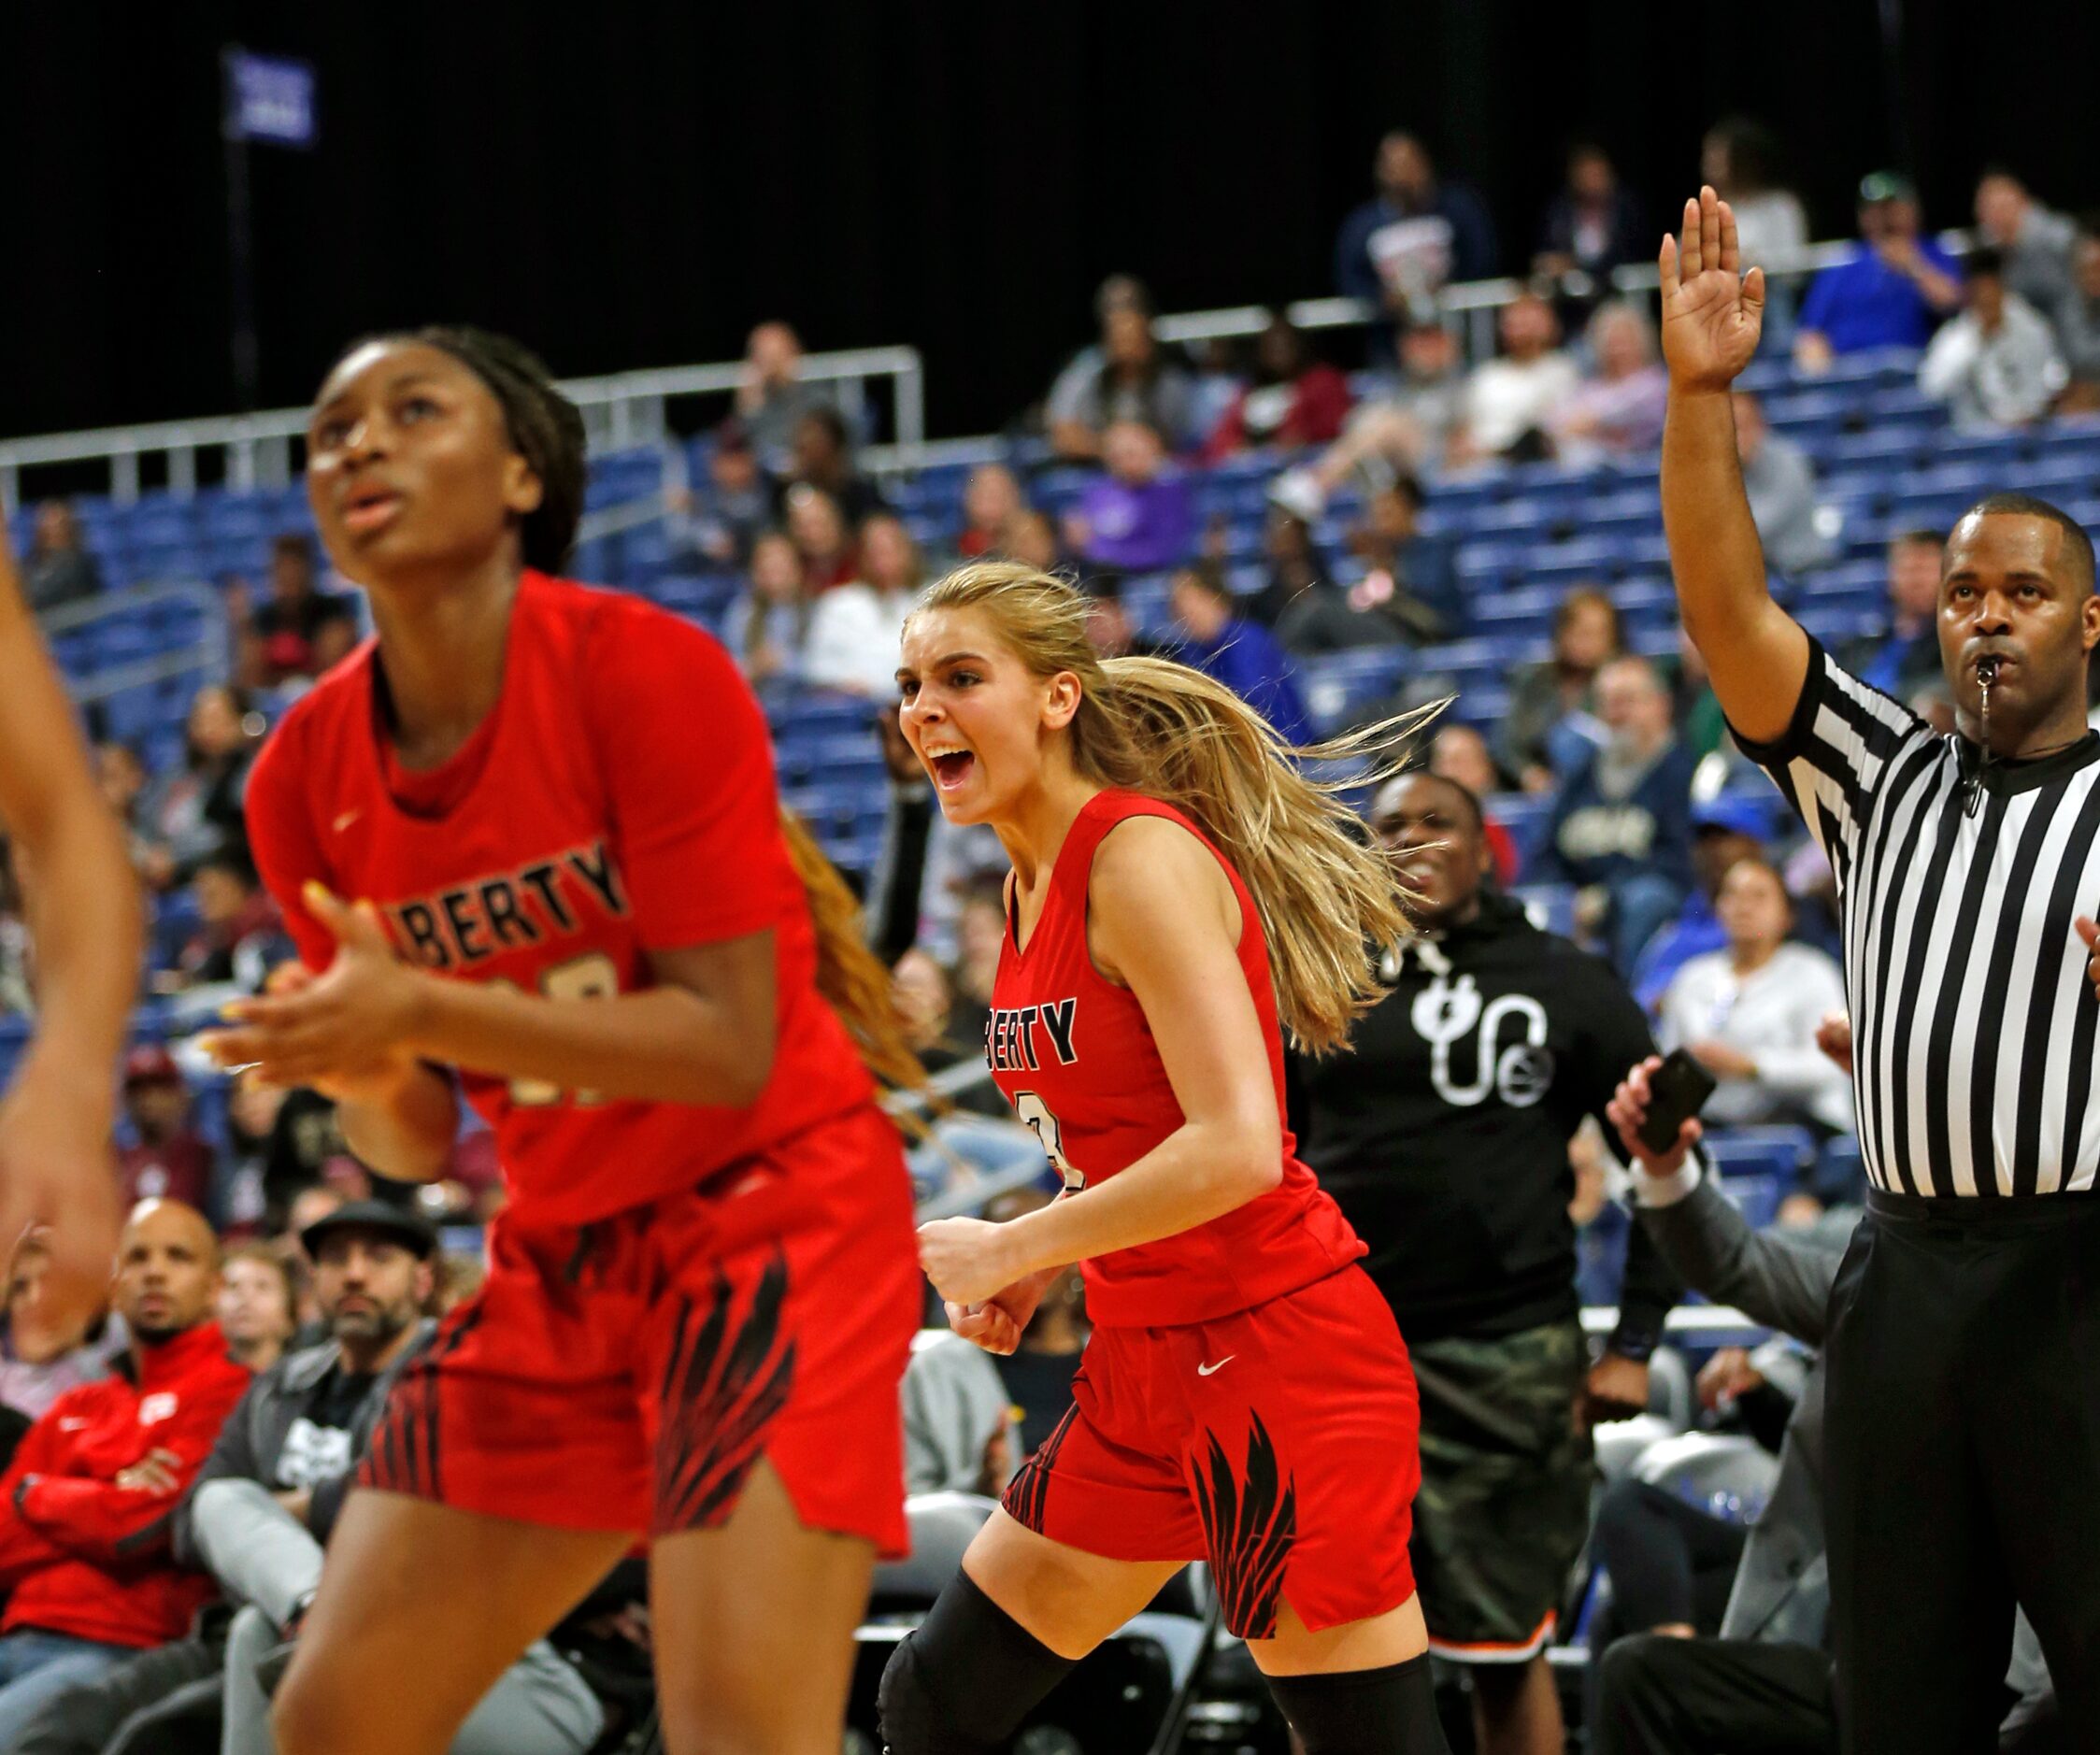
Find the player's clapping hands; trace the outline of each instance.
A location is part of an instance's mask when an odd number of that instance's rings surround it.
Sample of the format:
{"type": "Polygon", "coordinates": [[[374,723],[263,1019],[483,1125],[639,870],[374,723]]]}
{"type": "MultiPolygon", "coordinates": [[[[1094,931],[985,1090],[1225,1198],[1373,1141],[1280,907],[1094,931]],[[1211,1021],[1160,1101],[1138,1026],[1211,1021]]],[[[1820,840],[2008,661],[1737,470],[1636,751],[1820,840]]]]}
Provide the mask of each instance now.
{"type": "Polygon", "coordinates": [[[303,970],[286,971],[264,997],[232,1002],[223,1012],[234,1027],[207,1034],[203,1045],[221,1065],[252,1065],[257,1077],[272,1085],[310,1087],[340,1101],[355,1101],[383,1092],[418,1067],[412,1039],[421,1009],[422,983],[429,978],[399,962],[375,908],[368,903],[347,905],[318,884],[308,884],[302,900],[337,942],[336,954],[326,971],[316,977],[303,970]]]}

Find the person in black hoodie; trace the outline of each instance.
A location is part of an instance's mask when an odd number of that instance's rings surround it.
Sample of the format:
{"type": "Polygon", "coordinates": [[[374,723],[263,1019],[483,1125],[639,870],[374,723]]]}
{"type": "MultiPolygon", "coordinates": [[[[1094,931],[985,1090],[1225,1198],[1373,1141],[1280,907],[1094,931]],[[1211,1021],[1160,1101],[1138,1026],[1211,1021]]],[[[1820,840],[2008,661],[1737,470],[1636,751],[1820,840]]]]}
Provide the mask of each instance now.
{"type": "Polygon", "coordinates": [[[1680,1290],[1643,1231],[1631,1234],[1618,1326],[1601,1360],[1589,1366],[1579,1320],[1568,1143],[1587,1117],[1601,1118],[1625,1066],[1652,1051],[1642,1010],[1607,964],[1531,924],[1519,905],[1490,888],[1493,859],[1478,798],[1455,780],[1413,772],[1390,780],[1376,799],[1371,820],[1398,877],[1414,893],[1418,935],[1383,954],[1379,973],[1390,992],[1356,1025],[1350,1053],[1294,1063],[1293,1116],[1305,1158],[1371,1250],[1364,1264],[1393,1306],[1414,1363],[1421,1397],[1422,1486],[1416,1502],[1413,1558],[1434,1652],[1468,1665],[1482,1755],[1529,1755],[1563,1748],[1560,1708],[1544,1656],[1569,1571],[1586,1535],[1592,1473],[1589,1424],[1644,1409],[1648,1361],[1680,1290]]]}

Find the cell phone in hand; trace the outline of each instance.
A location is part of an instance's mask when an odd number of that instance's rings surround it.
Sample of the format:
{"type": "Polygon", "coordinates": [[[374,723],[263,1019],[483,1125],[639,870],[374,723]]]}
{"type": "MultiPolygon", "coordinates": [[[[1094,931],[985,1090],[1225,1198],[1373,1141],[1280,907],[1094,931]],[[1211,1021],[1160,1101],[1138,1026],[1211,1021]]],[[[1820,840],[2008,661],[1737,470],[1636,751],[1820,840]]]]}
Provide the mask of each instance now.
{"type": "Polygon", "coordinates": [[[1660,1155],[1675,1147],[1684,1121],[1697,1115],[1717,1087],[1717,1079],[1681,1047],[1668,1054],[1650,1077],[1650,1094],[1646,1117],[1636,1135],[1644,1146],[1660,1155]]]}

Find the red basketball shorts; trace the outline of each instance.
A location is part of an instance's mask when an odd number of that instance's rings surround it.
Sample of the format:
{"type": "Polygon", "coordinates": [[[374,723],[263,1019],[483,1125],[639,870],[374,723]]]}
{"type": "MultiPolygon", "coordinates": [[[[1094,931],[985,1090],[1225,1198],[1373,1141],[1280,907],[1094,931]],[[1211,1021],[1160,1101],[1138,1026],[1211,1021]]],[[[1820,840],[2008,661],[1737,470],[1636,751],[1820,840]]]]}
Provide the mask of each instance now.
{"type": "Polygon", "coordinates": [[[1313,1631],[1377,1616],[1402,1605],[1415,1591],[1408,1555],[1412,1501],[1419,1480],[1417,1388],[1390,1306],[1353,1265],[1297,1291],[1234,1316],[1182,1326],[1096,1329],[1074,1382],[1075,1406],[1008,1485],[1004,1508],[1034,1532],[1098,1556],[1129,1561],[1208,1561],[1230,1631],[1249,1639],[1273,1636],[1280,1599],[1313,1631]]]}
{"type": "Polygon", "coordinates": [[[488,1277],[479,1294],[451,1313],[394,1388],[359,1475],[361,1484],[529,1523],[664,1534],[721,1525],[762,1456],[776,1469],[806,1526],[871,1537],[886,1556],[907,1551],[899,1386],[921,1306],[910,1191],[894,1126],[872,1106],[812,1129],[711,1178],[704,1190],[669,1196],[585,1225],[541,1225],[510,1212],[492,1226],[488,1277]]]}

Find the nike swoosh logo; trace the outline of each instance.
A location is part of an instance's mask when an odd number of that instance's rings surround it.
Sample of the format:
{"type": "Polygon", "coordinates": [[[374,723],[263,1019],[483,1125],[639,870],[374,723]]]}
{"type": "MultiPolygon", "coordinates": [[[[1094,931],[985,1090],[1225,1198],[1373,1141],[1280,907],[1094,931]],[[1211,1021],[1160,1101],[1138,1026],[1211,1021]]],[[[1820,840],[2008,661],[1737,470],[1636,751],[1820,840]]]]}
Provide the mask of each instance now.
{"type": "Polygon", "coordinates": [[[362,809],[358,808],[340,813],[334,820],[332,828],[335,833],[342,833],[354,823],[363,814],[362,809]]]}
{"type": "Polygon", "coordinates": [[[1237,1355],[1229,1355],[1225,1358],[1211,1364],[1198,1366],[1198,1377],[1207,1377],[1229,1363],[1237,1355]]]}

